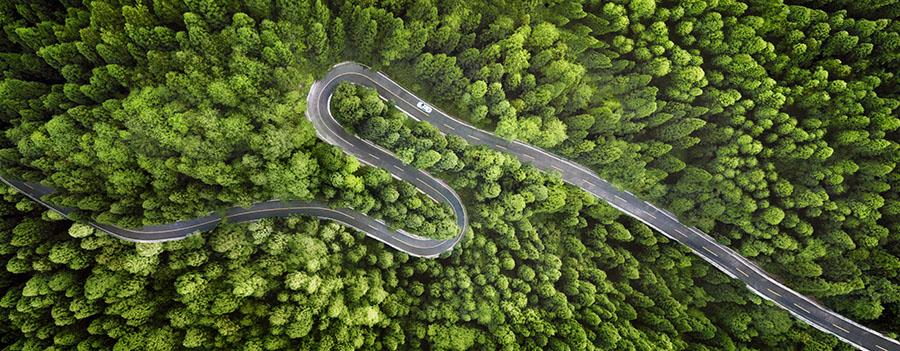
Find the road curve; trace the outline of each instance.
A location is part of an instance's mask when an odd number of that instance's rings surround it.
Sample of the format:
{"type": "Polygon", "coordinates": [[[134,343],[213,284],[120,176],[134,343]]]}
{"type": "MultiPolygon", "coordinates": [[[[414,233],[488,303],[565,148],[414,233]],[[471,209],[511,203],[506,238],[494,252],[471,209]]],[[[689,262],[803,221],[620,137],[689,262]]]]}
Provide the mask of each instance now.
{"type": "MultiPolygon", "coordinates": [[[[432,124],[445,134],[458,135],[472,144],[485,146],[514,155],[522,161],[542,170],[559,174],[564,181],[582,189],[606,201],[612,206],[646,224],[664,235],[689,247],[698,255],[729,276],[743,281],[751,291],[788,311],[801,320],[860,349],[876,351],[900,350],[900,343],[850,320],[824,307],[778,282],[753,263],[698,229],[682,224],[669,212],[638,198],[629,192],[619,190],[587,168],[549,152],[521,142],[507,140],[463,122],[435,108],[428,113],[416,107],[420,99],[380,72],[374,72],[359,64],[346,62],[334,66],[310,91],[310,106],[317,105],[315,110],[307,115],[313,122],[320,137],[371,164],[387,168],[397,168],[401,178],[427,182],[428,175],[418,170],[400,165],[395,158],[384,159],[385,151],[344,131],[332,115],[328,105],[331,93],[338,83],[346,81],[376,89],[380,95],[412,118],[432,124]]],[[[457,213],[463,213],[464,209],[456,208],[456,197],[452,206],[457,213]]]]}
{"type": "MultiPolygon", "coordinates": [[[[255,204],[247,208],[235,207],[220,213],[211,214],[207,216],[160,225],[131,229],[90,221],[88,224],[110,235],[132,242],[162,242],[182,239],[193,234],[210,230],[225,221],[232,223],[247,222],[269,217],[283,217],[293,215],[306,215],[335,221],[356,229],[398,250],[420,257],[436,257],[441,253],[449,250],[460,238],[439,240],[424,238],[393,229],[383,222],[351,209],[343,208],[332,208],[325,204],[315,201],[292,200],[288,201],[273,200],[255,204]],[[426,252],[419,256],[415,252],[426,252]]],[[[42,200],[45,196],[51,194],[54,190],[39,184],[24,182],[6,177],[0,176],[0,180],[38,203],[67,217],[75,210],[55,205],[42,200]]]]}
{"type": "MultiPolygon", "coordinates": [[[[330,103],[332,92],[338,84],[345,81],[377,89],[380,95],[412,118],[430,123],[446,134],[458,135],[472,144],[481,145],[514,155],[522,161],[542,170],[559,174],[563,180],[606,201],[615,208],[655,229],[667,237],[689,247],[696,254],[732,278],[742,280],[750,290],[786,310],[799,319],[861,350],[880,351],[900,351],[900,343],[838,314],[785,286],[770,276],[755,264],[696,228],[683,225],[669,212],[639,199],[629,192],[619,190],[585,167],[536,147],[516,141],[510,141],[456,119],[436,109],[426,113],[415,106],[420,99],[380,72],[376,72],[356,63],[346,62],[334,66],[323,79],[313,83],[308,96],[307,116],[312,122],[320,138],[343,149],[368,164],[384,168],[395,177],[411,183],[428,196],[451,207],[455,213],[460,230],[456,237],[446,240],[427,239],[390,228],[383,223],[351,209],[333,209],[314,201],[270,201],[256,204],[248,208],[232,208],[220,214],[162,225],[130,230],[95,222],[90,225],[110,234],[130,241],[151,242],[181,239],[193,233],[211,229],[226,219],[230,222],[250,221],[266,217],[300,214],[334,220],[354,228],[396,249],[417,257],[435,257],[454,248],[468,228],[466,210],[455,191],[435,177],[403,163],[389,152],[344,130],[331,114],[330,103]]],[[[43,202],[41,198],[54,190],[39,185],[1,177],[1,180],[39,203],[66,216],[73,210],[43,202]]]]}

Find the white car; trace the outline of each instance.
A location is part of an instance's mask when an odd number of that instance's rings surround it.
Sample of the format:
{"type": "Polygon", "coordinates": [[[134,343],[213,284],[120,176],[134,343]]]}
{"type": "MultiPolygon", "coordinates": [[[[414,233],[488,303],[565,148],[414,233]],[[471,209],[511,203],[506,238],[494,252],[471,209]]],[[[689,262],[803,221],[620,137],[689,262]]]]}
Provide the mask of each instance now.
{"type": "Polygon", "coordinates": [[[419,101],[416,105],[417,107],[426,113],[430,113],[433,111],[432,107],[425,103],[426,102],[419,101]]]}

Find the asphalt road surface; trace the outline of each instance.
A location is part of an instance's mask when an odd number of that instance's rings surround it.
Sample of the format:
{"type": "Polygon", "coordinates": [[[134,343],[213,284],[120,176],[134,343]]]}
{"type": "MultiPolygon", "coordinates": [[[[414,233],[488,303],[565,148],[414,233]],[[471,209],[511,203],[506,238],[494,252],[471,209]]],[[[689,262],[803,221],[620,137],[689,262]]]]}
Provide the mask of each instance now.
{"type": "MultiPolygon", "coordinates": [[[[424,238],[393,229],[381,221],[362,214],[355,210],[343,208],[332,208],[316,201],[284,201],[274,200],[255,204],[246,208],[237,207],[229,209],[221,214],[213,214],[203,217],[166,224],[135,229],[124,228],[95,222],[87,223],[92,226],[115,237],[134,242],[161,242],[182,239],[193,234],[211,230],[224,221],[234,223],[252,221],[268,217],[283,217],[293,215],[306,215],[335,221],[356,229],[398,250],[412,254],[419,251],[436,252],[436,254],[415,255],[422,257],[435,257],[445,251],[449,251],[459,239],[439,240],[424,238]]],[[[42,200],[44,196],[49,195],[54,190],[38,184],[22,182],[14,179],[0,176],[0,180],[21,192],[33,200],[67,217],[73,210],[68,208],[57,206],[42,200]]]]}
{"type": "MultiPolygon", "coordinates": [[[[732,278],[742,280],[750,290],[786,310],[799,319],[822,331],[833,335],[859,349],[875,351],[900,351],[900,343],[838,314],[781,284],[756,265],[729,248],[718,243],[707,234],[681,223],[670,213],[613,186],[585,167],[541,149],[520,142],[507,140],[458,120],[434,108],[429,113],[416,106],[421,100],[380,72],[376,72],[356,63],[346,62],[334,66],[323,79],[314,83],[308,95],[307,117],[312,121],[320,138],[359,158],[364,163],[386,169],[395,177],[411,183],[434,200],[450,205],[456,216],[460,231],[456,237],[446,240],[428,239],[390,228],[381,222],[351,209],[333,209],[313,201],[272,201],[256,204],[248,208],[234,208],[220,214],[162,225],[135,229],[127,229],[96,223],[90,224],[110,234],[127,240],[151,242],[181,239],[193,233],[209,230],[225,219],[231,222],[248,221],[266,217],[300,214],[334,220],[354,228],[396,249],[417,257],[434,257],[453,249],[467,230],[468,218],[461,200],[454,190],[433,176],[403,163],[389,152],[344,130],[331,114],[330,103],[332,92],[339,83],[348,82],[374,88],[380,95],[412,118],[430,123],[446,134],[458,135],[472,144],[485,146],[514,155],[522,161],[542,170],[559,174],[563,180],[606,201],[612,206],[646,224],[671,239],[688,246],[696,254],[732,278]]],[[[53,190],[42,186],[0,177],[6,183],[47,207],[66,215],[72,211],[40,200],[53,190]]]]}

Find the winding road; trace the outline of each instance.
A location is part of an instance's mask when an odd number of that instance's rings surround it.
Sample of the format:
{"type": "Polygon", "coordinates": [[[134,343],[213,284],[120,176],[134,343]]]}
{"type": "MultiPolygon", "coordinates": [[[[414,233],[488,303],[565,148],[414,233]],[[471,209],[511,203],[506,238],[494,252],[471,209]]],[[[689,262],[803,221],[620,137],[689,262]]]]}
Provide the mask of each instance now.
{"type": "MultiPolygon", "coordinates": [[[[472,144],[485,146],[514,155],[522,161],[544,171],[559,174],[564,181],[608,202],[612,206],[653,228],[667,237],[689,247],[696,254],[726,274],[745,283],[748,289],[786,310],[799,319],[861,350],[878,351],[900,351],[900,343],[838,314],[783,285],[756,265],[733,250],[716,242],[711,236],[695,228],[682,224],[669,212],[640,199],[628,192],[619,190],[585,167],[536,147],[516,141],[510,141],[456,119],[434,108],[427,112],[415,107],[421,100],[380,72],[376,72],[356,63],[346,62],[334,66],[324,78],[312,84],[308,97],[307,116],[312,122],[319,137],[353,155],[364,163],[385,169],[396,178],[409,182],[426,195],[452,207],[460,230],[456,236],[447,240],[430,239],[393,229],[382,222],[351,209],[335,209],[314,201],[271,201],[259,203],[246,208],[232,208],[222,213],[163,225],[129,229],[93,222],[89,224],[120,239],[141,242],[156,242],[181,239],[195,233],[212,229],[224,220],[239,222],[255,220],[266,217],[300,214],[333,220],[354,228],[396,249],[416,257],[436,257],[453,249],[468,229],[468,218],[463,204],[457,193],[445,183],[423,171],[403,163],[391,153],[344,130],[331,113],[330,105],[332,93],[340,82],[349,82],[376,89],[383,99],[388,100],[412,118],[432,124],[444,133],[458,135],[472,144]]],[[[1,177],[2,181],[39,203],[66,216],[73,210],[45,202],[41,199],[54,191],[42,185],[1,177]]]]}

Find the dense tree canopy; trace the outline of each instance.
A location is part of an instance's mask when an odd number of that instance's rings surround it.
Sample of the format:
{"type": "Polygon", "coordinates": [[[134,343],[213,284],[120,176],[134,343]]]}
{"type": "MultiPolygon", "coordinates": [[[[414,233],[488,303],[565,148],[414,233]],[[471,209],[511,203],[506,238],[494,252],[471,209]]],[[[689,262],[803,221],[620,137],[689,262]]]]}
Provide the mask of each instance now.
{"type": "MultiPolygon", "coordinates": [[[[764,266],[792,287],[893,338],[900,329],[900,171],[898,72],[900,65],[900,24],[896,5],[889,2],[829,0],[769,1],[468,1],[108,0],[104,1],[0,1],[0,130],[0,173],[58,188],[50,201],[79,209],[82,216],[127,226],[167,222],[273,198],[320,199],[336,206],[352,207],[424,236],[446,237],[456,232],[450,211],[380,169],[368,167],[318,139],[303,113],[310,84],[334,63],[350,58],[384,70],[422,97],[483,128],[557,152],[594,169],[605,178],[667,208],[764,266]]],[[[761,299],[678,245],[585,193],[506,154],[471,145],[407,117],[366,88],[342,84],[333,98],[334,113],[352,131],[394,152],[403,161],[443,178],[463,196],[473,227],[453,253],[437,260],[414,259],[334,223],[300,217],[224,226],[205,234],[166,244],[131,244],[61,218],[6,187],[0,187],[0,344],[11,349],[441,349],[651,350],[850,349],[761,299]]]]}

